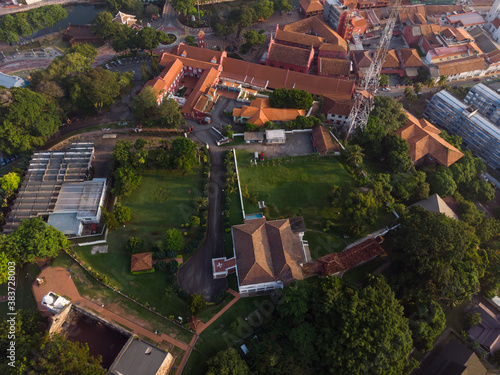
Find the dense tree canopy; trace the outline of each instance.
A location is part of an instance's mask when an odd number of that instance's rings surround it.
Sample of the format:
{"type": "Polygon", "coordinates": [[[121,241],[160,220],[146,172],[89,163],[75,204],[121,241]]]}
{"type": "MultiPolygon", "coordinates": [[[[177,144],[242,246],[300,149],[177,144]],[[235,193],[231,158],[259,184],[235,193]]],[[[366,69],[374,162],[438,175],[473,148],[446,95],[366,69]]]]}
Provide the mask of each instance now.
{"type": "Polygon", "coordinates": [[[169,228],[166,232],[163,242],[164,249],[168,251],[171,251],[180,252],[183,250],[184,246],[184,241],[182,233],[177,229],[175,228],[169,228]]]}
{"type": "Polygon", "coordinates": [[[182,137],[178,137],[172,142],[171,153],[171,163],[172,167],[185,173],[190,173],[193,168],[198,164],[198,160],[196,156],[197,148],[196,144],[188,138],[182,137]]]}
{"type": "Polygon", "coordinates": [[[5,155],[12,155],[18,152],[30,151],[33,147],[42,145],[57,129],[61,122],[56,113],[56,107],[48,103],[43,96],[26,88],[0,89],[0,95],[5,95],[9,98],[0,108],[0,118],[2,122],[0,129],[0,148],[5,155]]]}
{"type": "Polygon", "coordinates": [[[479,240],[471,227],[464,222],[452,219],[443,214],[427,211],[420,207],[414,207],[406,212],[401,219],[401,228],[395,233],[394,257],[402,267],[402,271],[395,285],[407,299],[418,298],[423,300],[430,299],[441,300],[447,303],[454,303],[468,299],[479,290],[479,280],[484,272],[483,252],[478,249],[479,240]]]}
{"type": "Polygon", "coordinates": [[[287,108],[302,109],[307,110],[311,107],[313,103],[313,99],[311,95],[307,92],[303,90],[293,89],[276,89],[271,93],[269,97],[271,106],[277,108],[287,108]]]}
{"type": "Polygon", "coordinates": [[[3,193],[3,198],[8,198],[13,195],[16,190],[18,189],[21,182],[21,178],[20,175],[14,172],[10,172],[0,178],[0,187],[3,193]]]}
{"type": "Polygon", "coordinates": [[[287,0],[275,0],[273,1],[274,5],[274,10],[277,11],[286,11],[288,12],[292,10],[293,8],[292,4],[291,6],[291,1],[287,0]]]}
{"type": "Polygon", "coordinates": [[[131,106],[135,118],[145,126],[150,127],[157,127],[174,129],[180,127],[186,123],[183,117],[178,104],[172,99],[164,98],[162,102],[158,105],[157,102],[157,95],[153,89],[147,86],[141,93],[133,98],[131,106]]]}
{"type": "Polygon", "coordinates": [[[241,358],[237,350],[233,348],[230,348],[223,351],[218,352],[214,357],[210,358],[207,362],[209,368],[206,375],[246,375],[250,374],[250,370],[247,365],[245,361],[241,358]]]}
{"type": "Polygon", "coordinates": [[[430,301],[428,302],[421,302],[412,304],[410,308],[410,328],[412,332],[412,337],[415,345],[419,350],[426,351],[431,350],[435,341],[446,327],[446,320],[445,315],[440,305],[435,301],[430,301]]]}
{"type": "Polygon", "coordinates": [[[413,169],[405,173],[400,173],[393,175],[391,183],[393,187],[392,193],[395,198],[403,202],[416,201],[428,198],[430,190],[430,186],[426,181],[426,175],[424,172],[413,169]]]}
{"type": "MultiPolygon", "coordinates": [[[[88,345],[70,341],[59,335],[49,336],[48,331],[44,330],[44,319],[38,310],[19,310],[16,319],[15,329],[16,335],[16,361],[14,369],[7,365],[8,359],[6,354],[0,357],[0,373],[15,375],[61,375],[70,374],[93,375],[104,375],[108,372],[100,366],[101,358],[92,357],[89,353],[88,345]]],[[[6,320],[0,326],[0,348],[3,353],[7,353],[11,340],[8,336],[9,330],[9,324],[6,320]]]]}
{"type": "Polygon", "coordinates": [[[110,12],[105,11],[97,14],[93,21],[91,23],[90,27],[92,32],[106,39],[116,37],[121,31],[121,25],[118,23],[112,21],[114,17],[110,12]]]}
{"type": "Polygon", "coordinates": [[[129,14],[133,14],[136,16],[141,16],[144,10],[144,3],[139,0],[106,0],[108,9],[113,15],[120,11],[129,14]]]}
{"type": "Polygon", "coordinates": [[[9,43],[17,43],[19,36],[27,36],[41,29],[52,26],[56,24],[63,19],[67,17],[67,11],[60,5],[47,5],[17,13],[12,15],[8,14],[0,18],[0,40],[9,43]]]}
{"type": "Polygon", "coordinates": [[[0,236],[0,251],[4,252],[11,259],[17,262],[18,266],[28,262],[30,263],[34,262],[35,258],[45,258],[56,257],[61,249],[68,249],[71,244],[64,234],[55,228],[44,223],[41,217],[26,219],[22,221],[19,227],[7,235],[0,236]]]}
{"type": "Polygon", "coordinates": [[[408,359],[412,348],[412,339],[407,320],[403,315],[403,308],[395,298],[393,293],[385,281],[378,277],[370,279],[369,284],[359,288],[353,288],[342,284],[342,280],[336,277],[297,282],[287,287],[277,309],[277,316],[259,335],[258,340],[252,341],[249,356],[252,370],[260,374],[337,374],[341,375],[382,374],[408,374],[411,370],[408,359]]]}

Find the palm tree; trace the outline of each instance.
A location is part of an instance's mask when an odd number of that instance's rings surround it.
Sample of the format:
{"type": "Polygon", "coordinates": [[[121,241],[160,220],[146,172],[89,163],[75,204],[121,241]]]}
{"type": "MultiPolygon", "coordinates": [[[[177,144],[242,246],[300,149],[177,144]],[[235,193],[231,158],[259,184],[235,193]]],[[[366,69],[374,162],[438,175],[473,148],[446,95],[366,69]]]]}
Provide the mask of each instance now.
{"type": "Polygon", "coordinates": [[[441,75],[439,78],[438,83],[440,86],[444,86],[446,84],[447,80],[448,77],[445,75],[441,75]]]}
{"type": "Polygon", "coordinates": [[[428,79],[423,83],[428,87],[431,88],[435,86],[435,82],[432,78],[430,78],[428,79]]]}
{"type": "Polygon", "coordinates": [[[346,151],[347,153],[347,161],[352,165],[356,165],[360,166],[362,164],[364,155],[362,146],[357,145],[352,145],[354,146],[349,146],[346,151]]]}

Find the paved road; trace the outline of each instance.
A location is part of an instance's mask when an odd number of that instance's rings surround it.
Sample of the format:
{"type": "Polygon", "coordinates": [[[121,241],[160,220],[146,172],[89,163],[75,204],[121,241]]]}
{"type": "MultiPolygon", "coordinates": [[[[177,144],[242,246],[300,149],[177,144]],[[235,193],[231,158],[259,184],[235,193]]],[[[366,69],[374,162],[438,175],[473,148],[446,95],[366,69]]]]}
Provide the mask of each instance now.
{"type": "Polygon", "coordinates": [[[225,179],[225,172],[223,162],[223,150],[216,146],[216,141],[215,134],[210,127],[195,125],[195,130],[193,133],[199,140],[209,145],[209,149],[211,161],[209,200],[209,204],[207,224],[207,237],[205,242],[202,246],[178,271],[178,280],[180,287],[192,294],[200,294],[207,300],[213,300],[216,295],[222,290],[227,289],[227,279],[222,279],[214,280],[212,276],[212,258],[224,256],[224,250],[222,232],[223,190],[225,179]]]}

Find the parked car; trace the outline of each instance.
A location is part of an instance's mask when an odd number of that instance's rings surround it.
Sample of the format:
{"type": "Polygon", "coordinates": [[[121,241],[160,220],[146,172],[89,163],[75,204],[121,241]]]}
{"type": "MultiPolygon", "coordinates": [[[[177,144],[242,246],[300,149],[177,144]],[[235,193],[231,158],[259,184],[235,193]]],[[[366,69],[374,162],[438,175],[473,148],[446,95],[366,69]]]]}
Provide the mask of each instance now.
{"type": "Polygon", "coordinates": [[[264,161],[265,160],[264,156],[264,152],[261,152],[259,156],[260,161],[264,161]]]}

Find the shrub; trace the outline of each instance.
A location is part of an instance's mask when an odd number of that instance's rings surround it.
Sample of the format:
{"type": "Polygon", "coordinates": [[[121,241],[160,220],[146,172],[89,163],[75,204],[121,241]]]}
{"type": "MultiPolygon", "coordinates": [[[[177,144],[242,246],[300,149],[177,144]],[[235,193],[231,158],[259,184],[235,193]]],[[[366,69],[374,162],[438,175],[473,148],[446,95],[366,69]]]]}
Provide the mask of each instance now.
{"type": "Polygon", "coordinates": [[[165,251],[163,250],[158,250],[153,253],[153,259],[162,259],[167,257],[167,255],[165,251]]]}
{"type": "Polygon", "coordinates": [[[177,252],[173,250],[168,250],[166,253],[166,257],[171,258],[175,258],[177,256],[177,252]]]}
{"type": "Polygon", "coordinates": [[[131,220],[131,211],[130,207],[122,206],[118,204],[115,208],[113,213],[117,221],[121,224],[122,224],[131,220]]]}
{"type": "Polygon", "coordinates": [[[133,253],[139,253],[142,249],[144,245],[144,244],[143,240],[137,237],[130,237],[129,240],[128,240],[125,248],[128,252],[133,253]]]}
{"type": "Polygon", "coordinates": [[[157,262],[154,267],[158,270],[161,271],[166,271],[167,267],[167,262],[161,260],[157,262]]]}
{"type": "Polygon", "coordinates": [[[195,294],[190,297],[189,306],[189,308],[190,312],[194,315],[198,313],[203,310],[206,306],[206,302],[201,295],[197,294],[195,294]]]}
{"type": "Polygon", "coordinates": [[[178,267],[178,263],[176,260],[172,260],[168,262],[166,268],[166,272],[167,272],[172,275],[174,275],[177,273],[178,267]]]}
{"type": "Polygon", "coordinates": [[[171,228],[166,231],[166,233],[165,237],[163,241],[164,247],[166,251],[172,250],[177,252],[181,252],[183,249],[184,245],[184,241],[182,233],[177,229],[175,228],[171,228]]]}
{"type": "Polygon", "coordinates": [[[107,211],[102,207],[101,206],[103,219],[106,226],[109,230],[115,230],[118,228],[119,224],[119,223],[114,214],[107,211]]]}

